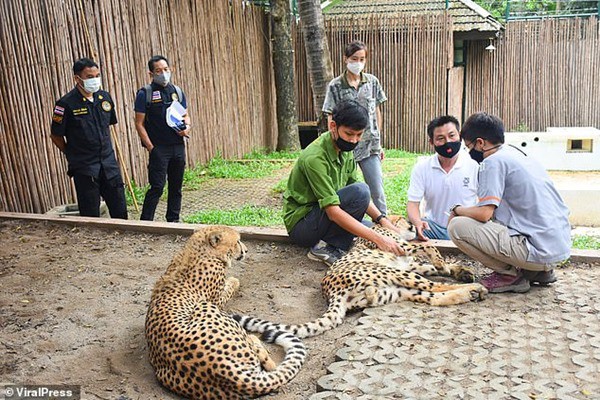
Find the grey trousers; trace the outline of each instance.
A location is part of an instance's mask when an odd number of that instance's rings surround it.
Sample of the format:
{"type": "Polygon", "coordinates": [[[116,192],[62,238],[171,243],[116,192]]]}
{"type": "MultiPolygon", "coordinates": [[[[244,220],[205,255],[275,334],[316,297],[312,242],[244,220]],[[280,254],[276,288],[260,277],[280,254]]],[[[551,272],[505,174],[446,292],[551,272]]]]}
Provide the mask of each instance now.
{"type": "Polygon", "coordinates": [[[365,182],[369,187],[374,205],[378,208],[378,210],[384,214],[387,214],[387,209],[386,200],[383,183],[383,177],[380,154],[374,154],[358,162],[358,164],[363,174],[365,182]]]}
{"type": "Polygon", "coordinates": [[[448,226],[448,233],[450,238],[459,249],[472,258],[480,262],[487,267],[499,273],[516,276],[518,272],[517,268],[532,271],[547,271],[553,269],[558,264],[543,264],[527,262],[529,251],[527,247],[526,237],[521,235],[510,236],[507,226],[491,221],[483,223],[468,217],[459,216],[453,218],[448,226]]]}

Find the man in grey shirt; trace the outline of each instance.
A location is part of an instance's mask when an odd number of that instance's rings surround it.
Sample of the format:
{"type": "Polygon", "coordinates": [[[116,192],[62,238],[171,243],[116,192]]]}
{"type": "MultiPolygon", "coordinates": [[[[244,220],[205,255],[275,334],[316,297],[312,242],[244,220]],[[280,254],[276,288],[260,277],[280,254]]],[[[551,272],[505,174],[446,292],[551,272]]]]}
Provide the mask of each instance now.
{"type": "Polygon", "coordinates": [[[472,158],[481,163],[479,173],[478,204],[469,208],[455,204],[451,209],[451,220],[448,227],[449,236],[460,250],[495,271],[480,282],[492,293],[509,292],[528,292],[531,283],[546,285],[556,281],[554,268],[569,258],[571,245],[570,226],[568,219],[569,211],[543,167],[537,162],[515,147],[504,145],[504,126],[500,119],[486,113],[475,113],[464,123],[461,133],[472,158]]]}

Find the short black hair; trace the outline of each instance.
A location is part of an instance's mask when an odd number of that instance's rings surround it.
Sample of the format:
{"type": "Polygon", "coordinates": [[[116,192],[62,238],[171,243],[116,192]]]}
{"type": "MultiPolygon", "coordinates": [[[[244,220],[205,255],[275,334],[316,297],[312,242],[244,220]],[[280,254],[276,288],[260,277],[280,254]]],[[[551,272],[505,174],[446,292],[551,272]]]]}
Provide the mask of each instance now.
{"type": "Polygon", "coordinates": [[[161,55],[155,55],[150,58],[147,65],[148,65],[148,70],[151,72],[155,71],[154,70],[154,64],[159,61],[163,60],[168,64],[166,65],[170,66],[170,64],[167,58],[161,55]]]}
{"type": "Polygon", "coordinates": [[[73,72],[76,76],[77,75],[86,68],[92,68],[94,67],[99,68],[98,64],[92,60],[88,58],[79,58],[73,65],[73,72]]]}
{"type": "Polygon", "coordinates": [[[367,51],[367,47],[364,42],[360,41],[357,40],[350,43],[345,47],[345,51],[344,53],[346,57],[350,57],[351,56],[355,53],[360,50],[365,50],[366,53],[367,51]]]}
{"type": "Polygon", "coordinates": [[[334,107],[332,114],[332,118],[335,122],[337,126],[345,126],[354,130],[364,130],[369,123],[369,115],[367,109],[355,100],[343,100],[334,107]]]}
{"type": "Polygon", "coordinates": [[[505,142],[504,131],[504,125],[501,119],[485,112],[479,112],[470,116],[464,124],[461,131],[461,135],[464,140],[471,142],[479,138],[484,139],[493,144],[501,144],[505,142]]]}
{"type": "Polygon", "coordinates": [[[446,115],[437,117],[430,121],[427,127],[427,132],[429,139],[433,140],[433,135],[435,128],[443,126],[449,123],[453,123],[455,125],[457,132],[460,132],[460,124],[458,120],[454,117],[449,115],[446,115]]]}

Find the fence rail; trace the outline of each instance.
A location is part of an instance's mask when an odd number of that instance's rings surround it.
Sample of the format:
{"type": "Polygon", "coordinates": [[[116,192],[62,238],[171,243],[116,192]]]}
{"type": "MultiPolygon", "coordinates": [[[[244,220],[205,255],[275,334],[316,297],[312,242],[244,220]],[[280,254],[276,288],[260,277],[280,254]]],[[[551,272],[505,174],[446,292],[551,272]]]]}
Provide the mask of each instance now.
{"type": "Polygon", "coordinates": [[[242,2],[193,0],[149,1],[125,0],[3,0],[0,4],[0,54],[4,60],[3,77],[0,84],[0,210],[23,212],[44,212],[54,206],[74,201],[74,190],[67,176],[64,156],[53,146],[48,136],[54,102],[74,86],[71,69],[75,59],[85,56],[95,58],[100,65],[104,86],[115,100],[118,123],[115,131],[129,177],[141,184],[147,183],[147,155],[135,133],[133,104],[136,90],[148,82],[146,62],[153,54],[163,54],[169,58],[174,69],[173,79],[187,94],[193,128],[187,150],[189,165],[205,162],[219,152],[225,157],[237,157],[257,147],[275,148],[276,128],[268,17],[261,8],[244,6],[242,2]]]}
{"type": "Polygon", "coordinates": [[[483,110],[499,115],[504,121],[507,129],[526,129],[534,131],[545,131],[548,126],[594,126],[600,128],[600,82],[598,71],[600,64],[600,26],[597,19],[593,17],[586,19],[570,19],[508,22],[504,38],[496,44],[497,50],[491,53],[484,51],[485,43],[472,42],[467,46],[468,61],[466,72],[466,96],[465,109],[467,114],[483,110]]]}

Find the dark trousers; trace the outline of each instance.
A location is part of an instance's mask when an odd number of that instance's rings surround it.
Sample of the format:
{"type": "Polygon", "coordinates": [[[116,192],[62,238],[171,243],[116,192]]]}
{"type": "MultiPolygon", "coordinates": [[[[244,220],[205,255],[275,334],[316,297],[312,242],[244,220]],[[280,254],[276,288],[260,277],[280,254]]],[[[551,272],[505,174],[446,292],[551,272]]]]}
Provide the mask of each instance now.
{"type": "Polygon", "coordinates": [[[104,199],[108,208],[111,218],[127,219],[128,217],[123,181],[120,175],[107,179],[102,167],[98,178],[85,175],[73,175],[76,190],[79,212],[80,216],[93,217],[100,217],[100,196],[104,199]]]}
{"type": "MultiPolygon", "coordinates": [[[[327,216],[326,212],[317,205],[302,219],[293,227],[289,235],[292,242],[304,247],[312,247],[322,240],[333,246],[346,250],[351,246],[354,236],[330,220],[327,216]]],[[[368,186],[364,183],[354,183],[339,190],[337,193],[340,199],[340,208],[345,211],[357,220],[361,222],[370,203],[370,191],[368,186]]]]}
{"type": "Polygon", "coordinates": [[[148,168],[149,181],[150,187],[146,194],[140,219],[150,221],[154,219],[155,210],[162,195],[165,184],[168,178],[168,196],[166,218],[167,222],[178,222],[180,217],[181,204],[182,198],[182,185],[186,162],[185,161],[185,144],[178,144],[176,145],[158,145],[154,147],[150,154],[148,168]]]}

